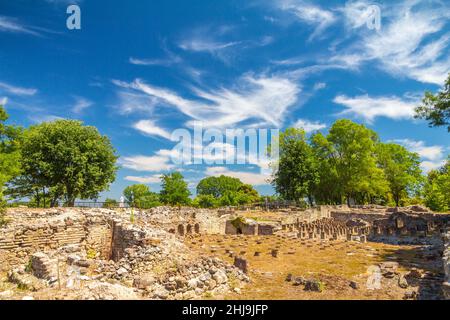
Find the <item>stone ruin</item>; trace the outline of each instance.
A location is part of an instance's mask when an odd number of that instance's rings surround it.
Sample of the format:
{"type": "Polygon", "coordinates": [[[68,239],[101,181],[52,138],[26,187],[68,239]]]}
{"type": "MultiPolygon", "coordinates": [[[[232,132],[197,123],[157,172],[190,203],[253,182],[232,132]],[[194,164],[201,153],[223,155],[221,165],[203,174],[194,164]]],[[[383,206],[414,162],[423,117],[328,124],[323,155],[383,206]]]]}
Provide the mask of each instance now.
{"type": "MultiPolygon", "coordinates": [[[[39,296],[61,299],[193,299],[223,294],[233,289],[229,281],[233,278],[233,286],[241,286],[250,279],[239,269],[217,258],[200,256],[190,252],[176,235],[165,230],[144,212],[135,213],[135,223],[130,222],[130,210],[54,208],[42,210],[34,209],[12,209],[8,213],[12,221],[4,228],[0,229],[0,271],[8,272],[8,279],[19,287],[34,292],[39,292],[39,296]]],[[[200,232],[200,227],[196,227],[193,223],[193,232],[200,232]]],[[[163,227],[167,221],[159,220],[163,227]]]]}
{"type": "MultiPolygon", "coordinates": [[[[339,206],[322,206],[309,209],[290,208],[278,209],[274,219],[261,220],[241,217],[242,213],[229,209],[210,210],[206,209],[159,207],[147,210],[119,209],[85,209],[63,208],[41,209],[15,208],[7,211],[12,221],[0,230],[0,272],[7,272],[9,280],[21,288],[41,293],[48,297],[62,299],[194,299],[224,294],[236,290],[250,280],[248,276],[249,267],[245,258],[234,255],[234,265],[229,264],[217,258],[202,256],[189,251],[183,242],[184,238],[195,238],[205,234],[256,236],[279,236],[303,240],[336,241],[379,241],[400,244],[434,244],[442,247],[445,278],[443,289],[444,295],[449,299],[450,275],[449,233],[448,228],[449,215],[439,215],[417,206],[405,208],[389,208],[374,206],[355,207],[339,206]]],[[[279,254],[273,251],[271,256],[279,254]]]]}

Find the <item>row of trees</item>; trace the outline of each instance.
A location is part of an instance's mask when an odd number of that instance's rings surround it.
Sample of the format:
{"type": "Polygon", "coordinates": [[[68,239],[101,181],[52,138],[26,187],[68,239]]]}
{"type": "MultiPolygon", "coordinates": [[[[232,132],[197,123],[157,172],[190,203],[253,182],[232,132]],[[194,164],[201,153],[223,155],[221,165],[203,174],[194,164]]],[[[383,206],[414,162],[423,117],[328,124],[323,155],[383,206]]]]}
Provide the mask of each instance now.
{"type": "MultiPolygon", "coordinates": [[[[335,122],[326,136],[321,133],[314,134],[308,139],[302,129],[290,128],[280,135],[280,157],[277,170],[274,175],[273,184],[278,194],[284,199],[298,201],[308,200],[310,204],[340,204],[345,202],[358,204],[373,203],[402,205],[417,202],[423,202],[432,209],[438,211],[446,211],[450,209],[450,158],[442,168],[429,172],[426,178],[421,171],[419,155],[409,151],[402,146],[394,143],[382,143],[376,133],[363,125],[344,119],[335,122]]],[[[450,133],[450,74],[443,89],[436,94],[426,92],[422,105],[416,108],[416,117],[427,120],[430,126],[447,126],[450,133]]]]}
{"type": "MultiPolygon", "coordinates": [[[[218,177],[208,177],[201,180],[197,186],[197,196],[193,199],[190,198],[191,194],[187,183],[179,172],[161,175],[161,185],[162,189],[160,193],[151,192],[149,186],[142,184],[136,184],[126,187],[123,192],[126,203],[131,206],[142,208],[149,208],[158,206],[163,204],[176,206],[187,205],[204,208],[214,208],[224,206],[233,206],[249,204],[261,200],[258,192],[250,185],[242,183],[239,179],[222,175],[218,177]]],[[[113,207],[118,206],[117,200],[112,199],[106,199],[104,207],[113,207]]]]}
{"type": "Polygon", "coordinates": [[[302,129],[290,128],[280,135],[280,157],[277,170],[274,175],[273,183],[276,190],[282,197],[289,200],[300,201],[307,199],[312,204],[370,203],[388,204],[392,200],[397,205],[406,197],[416,195],[422,182],[422,177],[418,155],[397,144],[389,143],[381,143],[376,133],[363,125],[355,123],[349,120],[338,120],[333,124],[327,136],[317,132],[308,139],[302,129]]]}

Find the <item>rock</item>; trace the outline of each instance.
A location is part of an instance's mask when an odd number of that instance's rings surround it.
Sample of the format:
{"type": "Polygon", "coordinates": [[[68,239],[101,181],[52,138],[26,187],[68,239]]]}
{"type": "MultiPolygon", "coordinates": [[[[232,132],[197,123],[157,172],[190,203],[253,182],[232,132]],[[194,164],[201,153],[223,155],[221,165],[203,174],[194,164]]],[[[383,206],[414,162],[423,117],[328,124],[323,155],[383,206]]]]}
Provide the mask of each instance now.
{"type": "Polygon", "coordinates": [[[26,300],[31,301],[29,300],[34,300],[34,297],[30,296],[25,296],[21,299],[24,300],[26,300]]]}
{"type": "Polygon", "coordinates": [[[233,289],[234,292],[238,294],[242,293],[241,292],[241,289],[237,287],[233,289]]]}
{"type": "Polygon", "coordinates": [[[206,284],[209,290],[213,290],[217,285],[217,282],[215,280],[211,279],[209,280],[208,280],[206,284]]]}
{"type": "Polygon", "coordinates": [[[407,275],[407,277],[415,278],[419,279],[422,278],[422,272],[415,268],[413,268],[407,275]]]}
{"type": "Polygon", "coordinates": [[[403,288],[404,289],[408,288],[409,285],[407,280],[402,274],[399,278],[398,283],[399,287],[403,288]]]}
{"type": "Polygon", "coordinates": [[[45,286],[44,282],[40,280],[36,277],[30,274],[19,274],[13,270],[8,273],[8,280],[13,283],[17,284],[18,288],[20,289],[34,291],[38,291],[44,288],[45,288],[45,286]]]}
{"type": "Polygon", "coordinates": [[[304,278],[300,277],[296,277],[294,280],[293,285],[297,286],[302,285],[303,285],[307,282],[306,281],[304,278]]]}
{"type": "Polygon", "coordinates": [[[383,273],[382,274],[385,278],[389,278],[390,279],[395,277],[396,273],[391,271],[386,271],[383,273]]]}
{"type": "Polygon", "coordinates": [[[185,287],[187,284],[187,282],[185,278],[180,276],[179,276],[175,278],[175,282],[178,289],[185,287]]]}
{"type": "Polygon", "coordinates": [[[350,283],[350,287],[356,290],[359,289],[359,285],[354,281],[351,281],[350,283]]]}
{"type": "Polygon", "coordinates": [[[291,282],[293,278],[293,275],[292,274],[288,274],[285,280],[287,282],[291,282]]]}
{"type": "Polygon", "coordinates": [[[389,270],[393,271],[397,270],[397,269],[399,265],[397,262],[389,261],[387,262],[383,262],[379,264],[380,269],[383,270],[389,270]]]}
{"type": "Polygon", "coordinates": [[[239,257],[235,257],[234,262],[234,266],[241,270],[245,273],[248,273],[248,263],[246,259],[239,257]]]}
{"type": "Polygon", "coordinates": [[[133,286],[139,289],[145,289],[151,286],[155,283],[155,278],[151,275],[145,275],[144,273],[144,275],[134,278],[133,282],[133,286]]]}
{"type": "Polygon", "coordinates": [[[154,297],[165,300],[166,299],[169,297],[169,292],[164,287],[160,286],[159,286],[153,291],[154,297]]]}
{"type": "Polygon", "coordinates": [[[320,281],[316,280],[307,280],[305,284],[305,286],[304,290],[308,291],[321,292],[323,291],[323,285],[320,281]]]}
{"type": "Polygon", "coordinates": [[[209,273],[212,275],[216,273],[218,270],[214,265],[213,268],[212,266],[209,270],[209,273]]]}
{"type": "Polygon", "coordinates": [[[6,298],[10,297],[15,293],[11,290],[5,290],[7,291],[0,292],[0,298],[6,298]]]}
{"type": "Polygon", "coordinates": [[[128,273],[128,270],[122,267],[118,269],[116,273],[120,276],[122,276],[128,273]]]}
{"type": "Polygon", "coordinates": [[[221,270],[219,270],[213,275],[213,279],[219,284],[223,284],[223,283],[227,282],[228,279],[225,273],[221,270]]]}
{"type": "Polygon", "coordinates": [[[416,291],[411,289],[411,290],[406,291],[404,296],[403,299],[416,299],[417,297],[417,293],[416,291]]]}
{"type": "Polygon", "coordinates": [[[184,292],[182,296],[184,300],[190,300],[195,298],[195,291],[193,290],[188,291],[184,292]]]}
{"type": "Polygon", "coordinates": [[[194,289],[198,287],[198,279],[194,278],[192,279],[190,279],[187,283],[188,287],[194,289]]]}

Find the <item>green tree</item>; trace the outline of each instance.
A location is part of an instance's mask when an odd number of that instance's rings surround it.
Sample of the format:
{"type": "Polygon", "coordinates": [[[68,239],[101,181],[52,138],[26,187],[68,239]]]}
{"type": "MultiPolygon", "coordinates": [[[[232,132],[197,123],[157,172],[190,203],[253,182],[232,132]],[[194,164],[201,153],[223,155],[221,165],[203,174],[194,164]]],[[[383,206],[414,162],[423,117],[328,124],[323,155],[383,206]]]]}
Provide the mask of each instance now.
{"type": "Polygon", "coordinates": [[[200,181],[197,186],[197,195],[211,195],[215,197],[215,198],[219,198],[223,196],[227,192],[237,192],[238,190],[243,184],[240,179],[222,175],[218,177],[213,176],[205,178],[200,181]]]}
{"type": "Polygon", "coordinates": [[[174,172],[169,174],[165,174],[161,177],[162,183],[162,189],[160,195],[161,200],[164,204],[175,205],[186,205],[190,204],[191,200],[189,197],[191,192],[188,189],[188,185],[184,179],[183,175],[178,172],[174,172]]]}
{"type": "Polygon", "coordinates": [[[380,167],[383,169],[387,180],[389,184],[390,191],[397,207],[399,206],[401,198],[409,195],[416,190],[422,181],[422,174],[420,166],[420,158],[418,154],[408,151],[405,147],[392,143],[385,144],[381,143],[377,147],[377,156],[380,167]]]}
{"type": "Polygon", "coordinates": [[[19,174],[20,170],[19,159],[20,161],[20,150],[22,130],[20,127],[4,124],[8,119],[8,115],[3,107],[0,104],[0,224],[3,224],[3,219],[5,200],[4,202],[3,193],[5,184],[14,177],[19,174]]]}
{"type": "Polygon", "coordinates": [[[219,201],[213,195],[205,194],[200,194],[202,195],[197,195],[197,197],[193,200],[192,204],[194,207],[207,208],[215,208],[219,206],[219,201]]]}
{"type": "Polygon", "coordinates": [[[384,191],[387,183],[383,177],[383,172],[377,166],[375,152],[375,148],[379,140],[377,134],[363,125],[355,123],[347,119],[343,119],[335,122],[326,137],[319,133],[312,137],[313,147],[323,165],[319,165],[320,176],[319,182],[322,178],[326,185],[321,185],[315,190],[319,193],[318,198],[325,198],[322,192],[326,192],[334,188],[333,198],[346,199],[349,205],[351,199],[360,202],[370,202],[374,196],[384,191]]]}
{"type": "Polygon", "coordinates": [[[96,199],[101,191],[105,191],[115,179],[117,157],[115,151],[107,137],[101,135],[95,127],[83,125],[81,121],[69,120],[58,120],[53,122],[45,122],[31,127],[25,131],[23,145],[21,153],[22,174],[41,188],[45,188],[49,191],[52,205],[56,204],[59,199],[63,199],[68,206],[73,206],[76,199],[96,199]]]}
{"type": "Polygon", "coordinates": [[[243,183],[240,179],[222,175],[218,177],[208,177],[203,179],[198,183],[197,188],[198,200],[195,200],[195,203],[199,203],[200,206],[204,207],[229,206],[234,206],[247,204],[259,201],[259,194],[251,185],[243,183]]]}
{"type": "Polygon", "coordinates": [[[431,209],[435,211],[444,212],[450,210],[450,160],[448,160],[446,164],[439,170],[433,170],[428,173],[427,180],[424,187],[424,192],[425,204],[431,209]]]}
{"type": "Polygon", "coordinates": [[[314,186],[317,184],[319,175],[318,170],[318,164],[313,150],[306,140],[306,135],[304,129],[289,128],[285,132],[280,134],[279,139],[279,154],[278,169],[274,172],[272,185],[273,184],[275,189],[284,199],[289,200],[300,201],[307,196],[310,204],[313,204],[313,194],[314,186]]]}
{"type": "Polygon", "coordinates": [[[428,121],[430,127],[441,126],[447,126],[447,129],[450,133],[450,73],[444,85],[444,88],[435,95],[429,91],[425,92],[425,95],[422,101],[422,105],[416,108],[416,113],[415,117],[420,119],[424,119],[428,121]]]}
{"type": "Polygon", "coordinates": [[[151,208],[160,205],[159,195],[155,193],[150,191],[150,189],[147,185],[141,184],[135,184],[130,186],[129,186],[124,189],[123,194],[127,203],[131,206],[142,208],[151,208]]]}

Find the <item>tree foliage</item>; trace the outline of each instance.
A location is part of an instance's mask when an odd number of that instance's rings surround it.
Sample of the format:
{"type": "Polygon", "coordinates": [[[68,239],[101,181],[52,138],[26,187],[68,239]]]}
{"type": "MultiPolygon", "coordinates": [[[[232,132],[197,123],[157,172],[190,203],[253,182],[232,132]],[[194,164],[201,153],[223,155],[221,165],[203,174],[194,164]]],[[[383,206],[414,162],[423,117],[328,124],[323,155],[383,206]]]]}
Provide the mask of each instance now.
{"type": "Polygon", "coordinates": [[[188,205],[191,201],[190,196],[190,192],[187,184],[182,174],[178,172],[172,172],[174,173],[165,174],[161,177],[162,183],[162,189],[160,193],[160,196],[162,203],[172,205],[188,205]]]}
{"type": "Polygon", "coordinates": [[[425,95],[422,101],[422,105],[416,108],[416,118],[424,119],[429,122],[429,126],[433,127],[438,126],[447,126],[447,129],[450,133],[450,73],[444,85],[444,88],[435,95],[429,91],[425,92],[425,95]]]}
{"type": "Polygon", "coordinates": [[[395,144],[381,144],[377,134],[363,125],[345,119],[336,121],[332,126],[326,136],[321,133],[314,134],[307,140],[304,132],[300,129],[288,129],[280,135],[280,157],[278,169],[274,173],[273,185],[282,198],[299,202],[307,198],[310,203],[323,204],[340,204],[345,202],[358,204],[373,203],[387,204],[392,197],[397,205],[403,197],[408,197],[416,191],[422,181],[419,158],[417,154],[409,152],[405,148],[395,144]]]}
{"type": "Polygon", "coordinates": [[[141,208],[150,208],[155,207],[161,204],[158,194],[150,191],[150,189],[147,185],[141,184],[136,184],[129,186],[124,189],[123,194],[125,198],[126,203],[131,206],[141,208]]]}
{"type": "Polygon", "coordinates": [[[95,127],[83,125],[81,121],[69,120],[58,120],[53,122],[45,122],[31,127],[25,131],[23,145],[21,151],[22,176],[21,181],[29,181],[30,185],[24,196],[31,190],[42,190],[42,197],[50,197],[51,206],[61,199],[69,206],[73,206],[76,199],[96,199],[101,191],[107,189],[114,180],[117,169],[115,164],[117,157],[108,137],[101,135],[95,127]]]}
{"type": "Polygon", "coordinates": [[[274,175],[273,184],[276,190],[283,198],[291,200],[299,201],[305,197],[309,198],[311,205],[312,203],[314,186],[318,183],[319,172],[318,171],[318,162],[312,148],[308,143],[306,139],[306,135],[303,129],[290,128],[279,135],[279,148],[280,152],[278,165],[278,169],[274,175]]]}
{"type": "Polygon", "coordinates": [[[14,177],[19,174],[20,170],[20,163],[19,165],[22,128],[5,124],[9,117],[4,108],[0,104],[0,225],[4,223],[3,216],[3,209],[5,202],[3,196],[4,188],[5,184],[14,177]]]}
{"type": "Polygon", "coordinates": [[[434,211],[445,212],[450,210],[450,158],[446,164],[439,170],[433,170],[429,172],[424,188],[424,192],[425,204],[434,211]]]}
{"type": "Polygon", "coordinates": [[[196,206],[206,208],[212,208],[222,206],[233,206],[249,204],[259,200],[259,194],[251,185],[243,183],[240,179],[223,175],[216,177],[208,177],[201,180],[197,186],[197,196],[194,200],[193,204],[196,206]]]}
{"type": "Polygon", "coordinates": [[[392,143],[385,144],[379,143],[377,150],[378,161],[385,174],[387,180],[389,184],[390,191],[397,207],[399,204],[402,197],[406,197],[411,194],[415,193],[423,180],[420,167],[420,156],[416,153],[410,152],[402,146],[392,143]]]}

